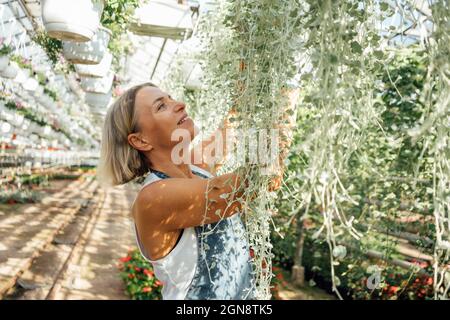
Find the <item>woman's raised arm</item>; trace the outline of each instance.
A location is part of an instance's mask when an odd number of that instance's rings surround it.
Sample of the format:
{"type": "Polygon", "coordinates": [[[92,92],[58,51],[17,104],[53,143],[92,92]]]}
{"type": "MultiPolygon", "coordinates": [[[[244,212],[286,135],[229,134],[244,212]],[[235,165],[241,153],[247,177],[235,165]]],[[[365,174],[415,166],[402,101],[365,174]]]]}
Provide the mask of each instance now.
{"type": "Polygon", "coordinates": [[[136,218],[140,220],[140,223],[153,225],[160,230],[170,231],[208,224],[216,222],[223,218],[230,217],[241,209],[241,205],[238,199],[242,194],[237,190],[243,190],[238,187],[243,183],[237,174],[230,173],[208,179],[194,179],[174,178],[161,180],[153,183],[142,189],[137,198],[133,209],[137,213],[136,218]]]}

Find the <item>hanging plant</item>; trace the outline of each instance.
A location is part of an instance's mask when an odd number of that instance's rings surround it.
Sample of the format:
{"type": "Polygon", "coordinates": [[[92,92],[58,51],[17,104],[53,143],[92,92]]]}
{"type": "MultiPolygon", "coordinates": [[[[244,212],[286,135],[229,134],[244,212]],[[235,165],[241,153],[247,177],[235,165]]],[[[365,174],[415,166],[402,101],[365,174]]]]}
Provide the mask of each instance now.
{"type": "Polygon", "coordinates": [[[0,56],[6,56],[10,54],[13,50],[9,45],[4,42],[3,38],[0,38],[0,56]]]}
{"type": "MultiPolygon", "coordinates": [[[[113,54],[113,63],[118,69],[120,65],[120,59],[125,55],[129,54],[133,48],[131,42],[125,37],[128,27],[129,22],[133,15],[136,8],[140,5],[142,1],[136,0],[107,0],[100,21],[103,26],[111,30],[112,34],[108,47],[110,52],[113,54]]],[[[144,3],[149,0],[145,0],[144,3]]]]}
{"type": "Polygon", "coordinates": [[[95,34],[90,41],[84,42],[63,41],[63,53],[65,58],[69,61],[73,63],[81,64],[96,65],[100,63],[107,49],[107,47],[111,37],[111,31],[103,26],[100,26],[95,34]]]}
{"type": "Polygon", "coordinates": [[[41,46],[47,54],[47,55],[54,66],[56,65],[59,60],[61,55],[62,55],[62,44],[61,40],[53,38],[50,37],[47,32],[43,30],[38,30],[40,31],[37,31],[33,38],[33,40],[41,46]]]}
{"type": "Polygon", "coordinates": [[[450,109],[450,12],[450,4],[444,0],[437,0],[430,4],[431,14],[431,19],[433,26],[431,37],[425,36],[425,42],[429,60],[426,83],[421,93],[421,100],[427,109],[417,126],[410,131],[413,141],[424,140],[424,151],[429,150],[433,158],[433,184],[431,190],[433,198],[435,227],[435,242],[433,259],[434,277],[433,282],[435,299],[450,299],[450,271],[448,267],[450,260],[450,228],[449,224],[450,206],[450,109]]]}
{"type": "MultiPolygon", "coordinates": [[[[220,170],[220,173],[236,169],[248,183],[240,200],[244,213],[244,222],[251,251],[252,261],[256,283],[255,294],[257,299],[270,299],[271,295],[272,261],[270,230],[272,215],[276,210],[274,203],[277,193],[269,191],[272,178],[269,171],[273,161],[275,167],[279,160],[283,160],[285,152],[275,159],[265,159],[261,152],[254,160],[251,151],[254,140],[258,142],[259,147],[268,146],[273,149],[273,141],[279,141],[283,151],[289,146],[286,129],[293,125],[290,116],[295,116],[297,91],[287,83],[296,73],[295,57],[298,43],[298,36],[302,31],[297,24],[299,3],[292,1],[221,1],[215,11],[206,13],[202,18],[195,35],[201,42],[199,56],[203,71],[203,89],[198,92],[195,102],[201,116],[200,123],[208,135],[208,128],[217,128],[219,123],[232,108],[234,115],[228,120],[243,134],[238,137],[244,142],[245,153],[242,161],[232,156],[220,170]],[[269,134],[273,128],[280,136],[275,139],[269,134]],[[212,112],[218,117],[210,117],[212,112]]],[[[181,71],[180,73],[181,85],[185,85],[181,71]]],[[[180,87],[184,95],[188,93],[180,87]]]]}
{"type": "Polygon", "coordinates": [[[68,0],[42,0],[41,4],[42,8],[42,18],[45,29],[52,38],[80,42],[85,42],[91,40],[98,28],[100,19],[104,5],[104,0],[80,0],[76,1],[68,0]]]}
{"type": "Polygon", "coordinates": [[[38,30],[34,36],[32,40],[39,44],[46,53],[55,71],[65,73],[74,72],[75,70],[73,64],[64,59],[63,52],[63,48],[62,41],[58,39],[51,38],[45,30],[38,30]]]}

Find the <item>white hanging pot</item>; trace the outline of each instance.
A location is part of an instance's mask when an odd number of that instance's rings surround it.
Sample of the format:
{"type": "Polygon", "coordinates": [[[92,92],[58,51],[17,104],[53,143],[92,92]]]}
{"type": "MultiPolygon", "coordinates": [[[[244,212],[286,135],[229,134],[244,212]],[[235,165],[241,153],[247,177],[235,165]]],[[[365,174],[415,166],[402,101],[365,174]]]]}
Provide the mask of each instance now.
{"type": "Polygon", "coordinates": [[[78,42],[68,41],[63,41],[63,53],[66,59],[73,63],[78,64],[99,64],[106,52],[111,35],[111,31],[103,27],[99,27],[96,33],[90,41],[82,43],[78,42]]]}
{"type": "Polygon", "coordinates": [[[26,119],[25,118],[22,124],[21,129],[24,132],[28,132],[28,130],[30,126],[30,120],[26,119]]]}
{"type": "Polygon", "coordinates": [[[5,134],[10,132],[12,128],[12,126],[7,122],[0,122],[0,128],[1,132],[5,134]]]}
{"type": "Polygon", "coordinates": [[[42,18],[44,26],[50,37],[56,38],[61,40],[65,40],[81,42],[85,42],[91,40],[99,27],[101,15],[104,7],[104,0],[41,0],[42,10],[42,18]]]}
{"type": "Polygon", "coordinates": [[[98,64],[93,65],[79,64],[75,64],[75,68],[78,74],[81,76],[95,77],[100,78],[106,76],[108,72],[110,69],[112,62],[112,55],[108,50],[104,55],[100,63],[98,64]]]}
{"type": "Polygon", "coordinates": [[[19,68],[18,72],[15,78],[14,77],[14,82],[18,83],[23,85],[30,77],[30,71],[26,69],[21,69],[19,68]]]}
{"type": "Polygon", "coordinates": [[[16,62],[12,62],[10,61],[9,65],[1,72],[0,73],[1,76],[8,79],[13,79],[17,76],[19,69],[19,68],[16,62]]]}
{"type": "Polygon", "coordinates": [[[9,62],[9,57],[6,55],[0,55],[0,72],[1,72],[8,66],[9,62]]]}
{"type": "Polygon", "coordinates": [[[50,135],[50,134],[52,130],[50,126],[45,126],[43,132],[44,135],[46,136],[50,135]]]}
{"type": "Polygon", "coordinates": [[[108,105],[110,101],[112,96],[112,92],[110,91],[107,93],[99,93],[87,92],[85,96],[85,102],[90,106],[92,111],[98,111],[103,109],[106,113],[106,108],[108,105]]]}
{"type": "Polygon", "coordinates": [[[39,128],[42,128],[34,122],[31,122],[30,126],[29,127],[29,131],[33,133],[37,133],[35,134],[39,133],[39,128]]]}
{"type": "Polygon", "coordinates": [[[37,88],[33,91],[33,96],[36,98],[42,96],[44,92],[44,88],[40,85],[38,84],[37,88]]]}
{"type": "Polygon", "coordinates": [[[7,121],[10,122],[12,122],[14,118],[14,114],[12,110],[7,109],[2,112],[2,118],[7,121]]]}
{"type": "Polygon", "coordinates": [[[184,84],[186,88],[193,90],[197,90],[201,89],[202,85],[203,70],[201,68],[200,64],[193,61],[187,61],[183,63],[182,68],[183,75],[185,84],[184,84]]]}
{"type": "Polygon", "coordinates": [[[153,0],[145,3],[138,7],[135,11],[134,16],[129,26],[129,30],[136,34],[148,36],[183,40],[185,37],[189,37],[192,33],[193,25],[190,6],[185,4],[178,4],[171,0],[153,0]]]}
{"type": "Polygon", "coordinates": [[[39,86],[39,82],[34,78],[28,78],[23,84],[23,88],[28,91],[34,92],[39,86]]]}
{"type": "Polygon", "coordinates": [[[21,114],[16,113],[14,116],[13,121],[12,121],[14,125],[14,126],[19,127],[23,124],[24,118],[25,117],[21,114]]]}
{"type": "Polygon", "coordinates": [[[108,75],[102,78],[83,77],[81,78],[81,82],[80,84],[83,90],[87,92],[100,93],[108,93],[111,89],[114,77],[113,73],[109,73],[108,75]]]}

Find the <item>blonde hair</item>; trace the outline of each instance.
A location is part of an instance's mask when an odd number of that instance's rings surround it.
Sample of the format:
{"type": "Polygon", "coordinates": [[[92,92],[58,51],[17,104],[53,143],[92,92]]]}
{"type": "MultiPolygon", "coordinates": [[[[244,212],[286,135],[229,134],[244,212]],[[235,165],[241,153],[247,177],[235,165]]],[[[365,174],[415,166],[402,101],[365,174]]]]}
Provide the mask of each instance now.
{"type": "Polygon", "coordinates": [[[137,131],[137,119],[135,109],[135,104],[136,96],[139,90],[147,86],[157,87],[152,83],[148,82],[132,87],[122,94],[109,108],[103,125],[100,158],[97,173],[98,179],[103,186],[114,186],[126,183],[147,173],[149,169],[149,165],[148,161],[143,154],[131,146],[128,141],[128,135],[137,131]]]}

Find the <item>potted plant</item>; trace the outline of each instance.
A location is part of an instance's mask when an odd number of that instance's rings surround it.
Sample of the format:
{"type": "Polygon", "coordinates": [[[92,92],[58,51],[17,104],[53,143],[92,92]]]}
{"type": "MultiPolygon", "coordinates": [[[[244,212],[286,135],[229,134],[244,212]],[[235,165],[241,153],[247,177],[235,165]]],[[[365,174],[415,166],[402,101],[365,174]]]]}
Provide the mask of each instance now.
{"type": "Polygon", "coordinates": [[[105,93],[101,93],[87,92],[85,96],[85,101],[91,108],[91,110],[103,109],[107,109],[106,108],[110,101],[112,96],[112,94],[111,89],[109,92],[105,93]]]}
{"type": "Polygon", "coordinates": [[[113,55],[113,65],[120,65],[120,58],[130,53],[133,47],[132,43],[128,38],[126,32],[129,28],[129,24],[132,19],[136,9],[141,4],[141,0],[112,0],[114,1],[107,0],[105,6],[101,19],[101,25],[111,30],[113,34],[108,46],[110,51],[113,55]]]}
{"type": "Polygon", "coordinates": [[[23,88],[28,91],[33,92],[34,92],[38,89],[39,85],[39,82],[33,77],[29,77],[23,84],[23,88]]]}
{"type": "Polygon", "coordinates": [[[30,78],[30,70],[26,69],[25,69],[18,67],[18,71],[16,77],[14,78],[14,82],[15,82],[22,85],[30,78]]]}
{"type": "Polygon", "coordinates": [[[111,31],[103,27],[99,27],[96,33],[90,41],[84,43],[71,41],[63,41],[63,53],[65,58],[69,61],[73,63],[82,64],[88,64],[88,65],[100,63],[107,49],[109,41],[111,37],[111,31]]]}
{"type": "Polygon", "coordinates": [[[106,76],[111,67],[112,61],[112,54],[108,51],[104,54],[103,58],[99,64],[93,65],[79,64],[75,64],[75,69],[80,76],[83,76],[99,78],[106,76]]]}
{"type": "Polygon", "coordinates": [[[5,69],[6,69],[9,63],[9,55],[12,51],[12,48],[8,45],[4,43],[2,39],[0,39],[0,72],[1,72],[5,69]]]}
{"type": "Polygon", "coordinates": [[[91,40],[98,28],[104,5],[104,0],[42,0],[42,18],[44,26],[50,37],[62,40],[68,40],[80,42],[85,42],[91,40]]]}
{"type": "Polygon", "coordinates": [[[102,78],[83,77],[81,78],[81,82],[80,84],[83,90],[87,92],[102,93],[108,93],[111,89],[114,77],[113,73],[109,73],[108,75],[102,78]]]}

